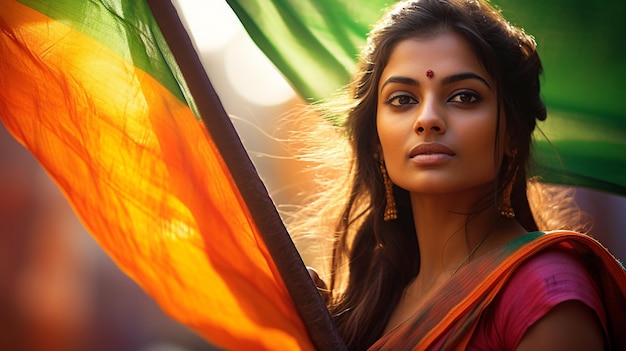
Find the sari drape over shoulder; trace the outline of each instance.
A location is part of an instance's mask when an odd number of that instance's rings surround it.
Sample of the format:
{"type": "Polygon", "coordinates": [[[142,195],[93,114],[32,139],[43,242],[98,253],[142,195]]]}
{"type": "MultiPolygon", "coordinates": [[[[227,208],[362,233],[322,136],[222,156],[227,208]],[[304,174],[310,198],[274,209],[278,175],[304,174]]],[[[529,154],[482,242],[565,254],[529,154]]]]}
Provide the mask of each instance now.
{"type": "Polygon", "coordinates": [[[490,304],[513,275],[516,269],[530,258],[548,249],[560,249],[576,256],[586,266],[599,288],[607,314],[607,330],[609,338],[610,349],[626,350],[626,334],[622,332],[626,322],[626,272],[623,265],[600,243],[587,235],[569,231],[553,231],[545,233],[539,232],[530,233],[515,240],[468,264],[448,281],[437,294],[409,319],[378,340],[369,350],[465,350],[473,334],[482,313],[490,304]]]}

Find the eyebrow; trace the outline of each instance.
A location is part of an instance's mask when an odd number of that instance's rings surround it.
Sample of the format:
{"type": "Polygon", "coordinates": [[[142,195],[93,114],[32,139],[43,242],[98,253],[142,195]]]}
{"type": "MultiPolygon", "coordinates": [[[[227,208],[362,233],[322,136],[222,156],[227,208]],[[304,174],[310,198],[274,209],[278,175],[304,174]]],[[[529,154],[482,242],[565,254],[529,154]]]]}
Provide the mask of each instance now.
{"type": "Polygon", "coordinates": [[[406,85],[417,86],[419,86],[419,82],[411,78],[402,76],[392,76],[385,81],[380,88],[381,92],[387,84],[394,83],[398,83],[406,85]]]}
{"type": "MultiPolygon", "coordinates": [[[[442,81],[442,85],[448,85],[457,82],[470,79],[476,79],[482,82],[490,89],[492,89],[489,83],[483,78],[479,75],[475,73],[471,72],[465,72],[463,73],[455,74],[444,78],[442,81]]],[[[420,86],[419,82],[411,78],[402,76],[392,76],[383,83],[380,89],[381,91],[388,84],[393,83],[397,83],[414,86],[420,86]]]]}
{"type": "Polygon", "coordinates": [[[481,81],[490,89],[492,89],[489,83],[483,78],[479,75],[475,73],[471,72],[467,72],[465,73],[461,73],[453,75],[446,77],[442,80],[442,85],[447,85],[456,82],[469,79],[476,79],[481,81]]]}

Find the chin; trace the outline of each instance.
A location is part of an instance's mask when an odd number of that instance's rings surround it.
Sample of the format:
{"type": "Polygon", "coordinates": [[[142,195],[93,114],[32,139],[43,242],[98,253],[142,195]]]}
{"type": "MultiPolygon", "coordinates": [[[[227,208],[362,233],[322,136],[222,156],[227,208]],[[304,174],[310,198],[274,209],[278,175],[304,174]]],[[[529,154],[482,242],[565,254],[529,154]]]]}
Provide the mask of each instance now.
{"type": "Polygon", "coordinates": [[[397,183],[397,185],[412,194],[428,196],[431,195],[460,195],[465,193],[472,194],[481,194],[475,196],[483,196],[483,195],[493,191],[493,181],[483,182],[468,183],[450,182],[439,179],[426,182],[419,182],[422,184],[412,184],[405,187],[397,183]]]}

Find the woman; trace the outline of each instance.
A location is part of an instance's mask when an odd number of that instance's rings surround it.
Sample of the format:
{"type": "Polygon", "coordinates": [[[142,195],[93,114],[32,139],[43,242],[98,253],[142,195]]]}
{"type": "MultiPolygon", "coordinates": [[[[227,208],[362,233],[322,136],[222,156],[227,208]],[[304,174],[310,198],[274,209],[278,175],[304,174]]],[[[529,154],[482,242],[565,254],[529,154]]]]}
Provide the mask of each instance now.
{"type": "MultiPolygon", "coordinates": [[[[571,232],[539,233],[547,213],[540,208],[531,209],[527,195],[527,171],[535,122],[546,119],[546,109],[540,97],[539,76],[542,69],[533,38],[504,20],[488,3],[474,0],[419,0],[398,3],[373,29],[361,57],[359,69],[351,88],[344,126],[354,153],[346,202],[339,216],[332,250],[329,289],[324,291],[336,323],[351,350],[379,349],[560,350],[598,350],[625,347],[615,328],[624,321],[626,280],[622,267],[593,239],[571,232]],[[616,311],[603,306],[617,303],[616,311]]],[[[333,189],[332,196],[343,194],[333,189]]],[[[328,197],[319,201],[328,204],[328,197]]],[[[572,227],[565,225],[549,229],[572,227]]]]}

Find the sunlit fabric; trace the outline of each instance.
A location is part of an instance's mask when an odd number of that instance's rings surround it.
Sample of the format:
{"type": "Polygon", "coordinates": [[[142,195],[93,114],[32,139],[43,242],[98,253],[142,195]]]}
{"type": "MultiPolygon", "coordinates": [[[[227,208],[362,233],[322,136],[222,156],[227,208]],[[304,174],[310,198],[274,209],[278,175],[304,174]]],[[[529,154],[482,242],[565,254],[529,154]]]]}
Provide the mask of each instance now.
{"type": "Polygon", "coordinates": [[[99,1],[22,1],[0,0],[0,117],[7,128],[37,159],[64,193],[86,228],[126,274],[130,276],[176,320],[192,328],[213,344],[231,350],[312,350],[313,346],[274,262],[224,159],[202,121],[177,64],[146,2],[117,0],[99,1]]]}

